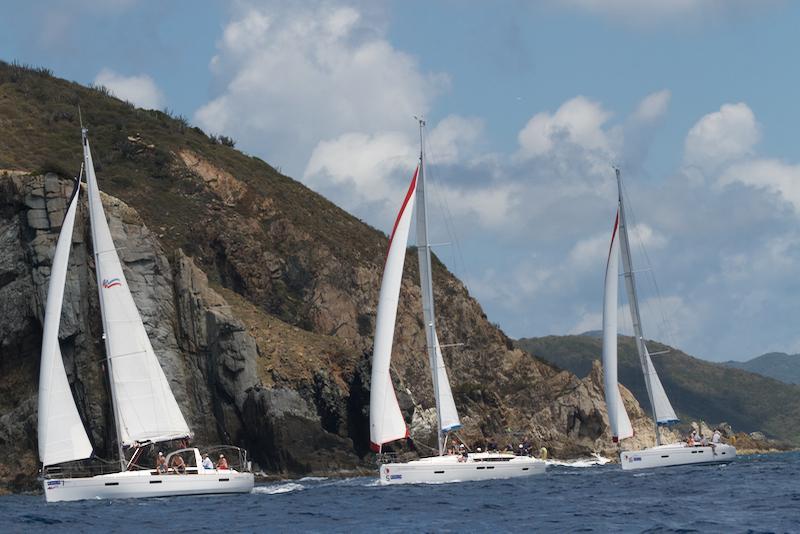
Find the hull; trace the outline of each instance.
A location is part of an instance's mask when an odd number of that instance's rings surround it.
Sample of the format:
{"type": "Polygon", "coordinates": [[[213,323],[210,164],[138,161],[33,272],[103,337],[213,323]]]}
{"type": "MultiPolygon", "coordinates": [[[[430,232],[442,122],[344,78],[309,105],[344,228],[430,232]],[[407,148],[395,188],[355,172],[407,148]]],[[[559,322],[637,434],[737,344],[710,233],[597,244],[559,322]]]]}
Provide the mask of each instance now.
{"type": "Polygon", "coordinates": [[[42,481],[47,502],[72,501],[90,499],[116,499],[158,497],[188,495],[239,493],[250,493],[254,485],[254,475],[250,473],[243,473],[231,470],[208,470],[198,473],[191,470],[186,474],[154,474],[150,471],[133,471],[78,478],[47,478],[42,481]]]}
{"type": "Polygon", "coordinates": [[[725,444],[718,444],[714,447],[710,446],[696,446],[690,447],[682,443],[678,443],[651,448],[638,451],[623,451],[620,455],[622,470],[630,470],[681,465],[702,464],[712,464],[727,463],[733,461],[736,456],[736,450],[733,446],[725,444]]]}
{"type": "Polygon", "coordinates": [[[546,462],[530,457],[488,453],[470,454],[466,461],[459,461],[460,457],[454,455],[428,458],[402,463],[390,463],[381,465],[379,482],[383,485],[426,483],[443,483],[513,478],[544,474],[546,470],[546,462]]]}

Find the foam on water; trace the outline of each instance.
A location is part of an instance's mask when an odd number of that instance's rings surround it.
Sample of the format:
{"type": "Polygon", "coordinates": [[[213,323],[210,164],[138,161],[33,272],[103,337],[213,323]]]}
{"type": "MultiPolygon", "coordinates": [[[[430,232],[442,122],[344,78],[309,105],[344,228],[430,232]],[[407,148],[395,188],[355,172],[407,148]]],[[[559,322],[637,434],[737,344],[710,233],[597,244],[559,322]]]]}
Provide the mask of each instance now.
{"type": "Polygon", "coordinates": [[[285,482],[287,483],[282,483],[263,486],[255,486],[252,493],[260,494],[275,495],[305,490],[307,488],[302,484],[294,482],[285,482]]]}

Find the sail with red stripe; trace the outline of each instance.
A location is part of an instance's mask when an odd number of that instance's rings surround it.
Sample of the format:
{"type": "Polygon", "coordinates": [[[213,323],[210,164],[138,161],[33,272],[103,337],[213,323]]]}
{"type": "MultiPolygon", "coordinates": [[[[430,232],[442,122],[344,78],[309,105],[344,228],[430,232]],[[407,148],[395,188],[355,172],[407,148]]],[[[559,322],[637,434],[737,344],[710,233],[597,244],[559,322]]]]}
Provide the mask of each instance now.
{"type": "Polygon", "coordinates": [[[390,373],[391,356],[400,291],[408,238],[414,205],[419,167],[414,173],[411,183],[396,219],[390,239],[381,286],[377,314],[372,364],[370,398],[370,447],[377,452],[381,450],[382,445],[408,436],[408,430],[399,406],[390,373]]]}
{"type": "Polygon", "coordinates": [[[629,417],[625,409],[620,393],[618,381],[618,348],[617,344],[618,328],[618,289],[619,267],[619,241],[618,237],[619,221],[619,210],[614,222],[605,276],[603,316],[603,335],[602,358],[604,374],[604,388],[610,429],[614,442],[633,436],[633,431],[629,417]]]}

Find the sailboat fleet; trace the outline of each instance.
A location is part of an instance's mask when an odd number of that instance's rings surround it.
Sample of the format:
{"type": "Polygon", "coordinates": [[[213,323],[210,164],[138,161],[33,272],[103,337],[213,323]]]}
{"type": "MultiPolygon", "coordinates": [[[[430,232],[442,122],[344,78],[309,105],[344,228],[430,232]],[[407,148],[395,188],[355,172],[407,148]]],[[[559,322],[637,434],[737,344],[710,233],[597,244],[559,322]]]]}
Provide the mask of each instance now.
{"type": "MultiPolygon", "coordinates": [[[[158,361],[129,288],[103,210],[86,129],[81,126],[84,163],[68,205],[54,253],[43,327],[39,391],[38,440],[44,493],[48,502],[85,499],[147,497],[198,494],[251,492],[255,483],[243,450],[239,449],[242,470],[203,467],[200,449],[185,446],[169,453],[165,462],[180,456],[185,468],[160,470],[136,465],[145,451],[160,443],[191,439],[192,435],[158,361]],[[86,179],[93,251],[119,462],[116,470],[100,474],[72,473],[68,464],[91,458],[94,451],[74,401],[60,352],[58,334],[74,224],[84,175],[86,179]]],[[[379,465],[379,480],[382,485],[450,482],[533,476],[546,473],[546,462],[532,457],[489,451],[448,450],[448,440],[461,426],[437,332],[429,235],[424,134],[425,120],[419,120],[420,158],[391,232],[380,291],[372,360],[369,419],[371,448],[385,459],[385,445],[409,437],[409,430],[399,406],[392,379],[392,352],[403,271],[412,218],[416,216],[416,238],[426,350],[431,371],[437,421],[437,448],[432,456],[403,462],[393,457],[379,465]]],[[[690,446],[684,443],[662,444],[659,427],[678,421],[648,351],[643,333],[631,255],[621,177],[617,169],[618,203],[607,260],[603,309],[603,349],[604,385],[609,422],[615,443],[633,436],[633,429],[622,400],[617,377],[618,289],[620,259],[637,349],[655,425],[656,446],[639,451],[621,450],[620,462],[624,470],[687,464],[728,462],[736,457],[735,447],[721,443],[690,446]]]]}

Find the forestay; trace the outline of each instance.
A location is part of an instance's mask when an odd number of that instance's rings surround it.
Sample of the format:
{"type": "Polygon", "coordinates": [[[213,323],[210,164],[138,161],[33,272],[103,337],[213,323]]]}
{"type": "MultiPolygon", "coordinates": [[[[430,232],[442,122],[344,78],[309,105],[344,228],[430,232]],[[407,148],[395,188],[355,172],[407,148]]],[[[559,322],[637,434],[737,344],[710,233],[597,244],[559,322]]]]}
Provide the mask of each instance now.
{"type": "Polygon", "coordinates": [[[633,430],[622,400],[618,383],[618,289],[619,267],[619,244],[618,233],[619,215],[618,211],[614,223],[605,276],[603,316],[603,342],[602,359],[604,375],[604,388],[610,428],[614,442],[633,436],[633,430]]]}
{"type": "Polygon", "coordinates": [[[84,129],[83,134],[84,157],[89,193],[89,204],[99,298],[102,316],[107,358],[115,416],[121,443],[127,447],[136,442],[155,442],[187,437],[191,434],[151,345],[135,303],[129,290],[104,212],[94,170],[88,139],[84,129]]]}
{"type": "Polygon", "coordinates": [[[416,168],[411,183],[395,222],[389,243],[378,303],[371,375],[370,410],[370,436],[371,448],[378,452],[383,444],[408,436],[408,430],[399,407],[390,374],[391,354],[394,336],[398,303],[410,226],[415,200],[416,185],[419,168],[416,168]]]}
{"type": "Polygon", "coordinates": [[[79,176],[63,222],[53,258],[47,296],[43,329],[38,402],[38,443],[39,457],[44,466],[88,458],[92,453],[92,448],[78,412],[69,384],[58,342],[58,335],[72,236],[79,197],[81,180],[79,176]]]}

